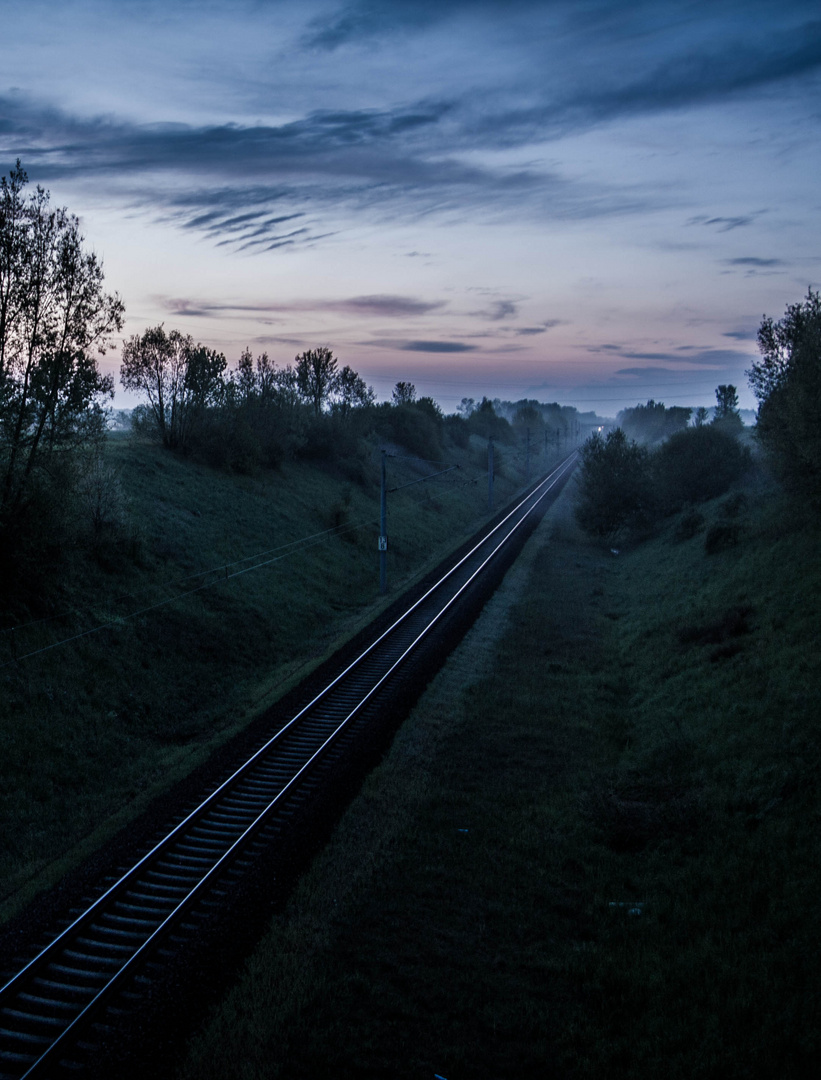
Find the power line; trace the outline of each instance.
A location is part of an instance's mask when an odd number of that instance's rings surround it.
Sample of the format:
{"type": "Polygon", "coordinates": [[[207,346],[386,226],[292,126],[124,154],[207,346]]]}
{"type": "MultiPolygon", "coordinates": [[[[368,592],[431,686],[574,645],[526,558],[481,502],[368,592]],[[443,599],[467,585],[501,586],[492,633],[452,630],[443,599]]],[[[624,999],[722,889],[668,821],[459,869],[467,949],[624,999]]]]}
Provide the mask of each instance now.
{"type": "MultiPolygon", "coordinates": [[[[158,609],[179,600],[241,576],[252,571],[274,564],[302,551],[322,543],[331,538],[328,534],[332,529],[305,539],[314,541],[305,543],[296,551],[290,551],[267,560],[204,583],[193,588],[113,619],[108,620],[86,630],[31,651],[0,665],[0,670],[27,659],[89,636],[107,628],[116,627],[132,619],[158,609]]],[[[375,518],[346,526],[340,526],[333,532],[336,537],[363,527],[376,524],[375,518]]]]}

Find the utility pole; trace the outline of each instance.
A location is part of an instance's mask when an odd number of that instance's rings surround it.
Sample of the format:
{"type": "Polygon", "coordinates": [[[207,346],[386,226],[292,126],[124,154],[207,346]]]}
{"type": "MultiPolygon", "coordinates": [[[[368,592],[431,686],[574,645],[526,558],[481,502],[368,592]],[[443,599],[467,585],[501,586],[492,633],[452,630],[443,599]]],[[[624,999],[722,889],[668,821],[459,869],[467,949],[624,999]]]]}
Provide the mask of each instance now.
{"type": "Polygon", "coordinates": [[[494,449],[493,438],[490,436],[488,446],[488,510],[492,511],[494,502],[493,491],[494,469],[494,449]]]}
{"type": "Polygon", "coordinates": [[[381,451],[381,480],[380,503],[380,532],[378,544],[380,559],[380,594],[385,595],[387,591],[387,549],[388,541],[387,537],[386,468],[386,450],[381,451]]]}
{"type": "Polygon", "coordinates": [[[529,426],[526,430],[526,458],[525,475],[526,484],[529,484],[530,480],[530,430],[529,426]]]}

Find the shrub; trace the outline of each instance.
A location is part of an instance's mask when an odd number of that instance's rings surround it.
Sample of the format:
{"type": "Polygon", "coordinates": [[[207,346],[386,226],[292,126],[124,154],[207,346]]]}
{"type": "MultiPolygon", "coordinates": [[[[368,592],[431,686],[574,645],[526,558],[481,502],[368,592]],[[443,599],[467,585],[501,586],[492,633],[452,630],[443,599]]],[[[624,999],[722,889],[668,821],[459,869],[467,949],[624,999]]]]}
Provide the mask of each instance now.
{"type": "Polygon", "coordinates": [[[598,432],[588,439],[581,451],[582,463],[576,517],[579,524],[585,531],[608,542],[612,542],[626,531],[647,527],[653,521],[655,504],[651,481],[648,450],[629,440],[620,428],[616,428],[603,438],[598,432]]]}
{"type": "Polygon", "coordinates": [[[743,474],[750,461],[749,451],[728,431],[712,424],[684,429],[674,434],[661,446],[654,456],[653,467],[661,501],[668,512],[674,512],[689,504],[705,502],[722,494],[743,474]]]}
{"type": "Polygon", "coordinates": [[[711,555],[720,553],[738,545],[740,540],[740,527],[737,522],[716,523],[708,529],[705,538],[704,547],[706,555],[711,555]]]}
{"type": "Polygon", "coordinates": [[[682,542],[691,539],[699,533],[704,528],[705,522],[704,515],[695,509],[691,509],[684,513],[677,526],[674,535],[675,541],[682,542]]]}

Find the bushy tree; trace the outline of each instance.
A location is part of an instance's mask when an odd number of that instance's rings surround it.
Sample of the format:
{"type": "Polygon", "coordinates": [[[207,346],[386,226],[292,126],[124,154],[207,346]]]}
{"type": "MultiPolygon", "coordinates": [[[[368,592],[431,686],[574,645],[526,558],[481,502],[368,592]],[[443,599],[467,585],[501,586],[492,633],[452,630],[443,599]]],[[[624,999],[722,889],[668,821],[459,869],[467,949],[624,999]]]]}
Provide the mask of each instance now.
{"type": "Polygon", "coordinates": [[[740,443],[733,433],[721,425],[703,424],[674,433],[653,455],[652,463],[658,489],[659,502],[667,512],[675,512],[688,503],[700,503],[721,495],[741,476],[749,462],[749,452],[740,443]]]}
{"type": "Polygon", "coordinates": [[[151,419],[156,432],[165,447],[182,451],[189,450],[194,431],[207,409],[219,403],[225,390],[223,375],[228,363],[222,354],[194,343],[192,338],[174,329],[167,334],[161,324],[140,335],[134,335],[123,346],[120,380],[125,389],[138,393],[146,398],[151,419]]]}
{"type": "Polygon", "coordinates": [[[496,440],[509,443],[513,441],[513,431],[509,422],[498,413],[493,402],[484,396],[479,404],[470,415],[467,421],[470,432],[484,438],[492,438],[496,440]]]}
{"type": "Polygon", "coordinates": [[[363,408],[374,404],[376,397],[374,390],[366,384],[363,378],[347,364],[339,373],[337,380],[335,391],[334,411],[344,419],[348,418],[354,409],[363,408]]]}
{"type": "Polygon", "coordinates": [[[821,294],[809,288],[805,300],[788,306],[782,319],[776,321],[765,315],[758,332],[758,344],[761,356],[747,373],[751,386],[759,401],[756,433],[790,485],[818,500],[821,496],[821,321],[821,294]]]}
{"type": "Polygon", "coordinates": [[[320,347],[312,350],[307,350],[295,358],[296,384],[304,400],[311,405],[314,415],[318,417],[330,402],[331,397],[336,390],[338,381],[337,360],[330,349],[326,347],[320,347]]]}
{"type": "Polygon", "coordinates": [[[416,389],[413,383],[406,381],[398,381],[395,386],[392,393],[392,403],[396,406],[400,406],[413,404],[416,399],[416,389]]]}
{"type": "Polygon", "coordinates": [[[622,428],[616,428],[603,437],[598,433],[593,434],[581,449],[580,479],[575,513],[579,525],[590,534],[612,543],[630,529],[646,527],[652,519],[654,508],[648,449],[627,438],[622,428]]]}
{"type": "Polygon", "coordinates": [[[95,254],[85,251],[77,217],[51,206],[49,193],[40,187],[26,196],[27,177],[19,161],[7,177],[0,178],[0,471],[0,529],[4,529],[21,512],[40,472],[54,476],[50,463],[101,438],[105,425],[103,402],[113,394],[113,380],[99,372],[97,357],[110,343],[111,335],[122,327],[124,308],[119,296],[104,292],[102,267],[95,254]]]}
{"type": "Polygon", "coordinates": [[[716,390],[716,405],[714,411],[712,423],[723,427],[729,431],[739,432],[743,426],[740,415],[737,388],[731,384],[720,384],[716,390]]]}

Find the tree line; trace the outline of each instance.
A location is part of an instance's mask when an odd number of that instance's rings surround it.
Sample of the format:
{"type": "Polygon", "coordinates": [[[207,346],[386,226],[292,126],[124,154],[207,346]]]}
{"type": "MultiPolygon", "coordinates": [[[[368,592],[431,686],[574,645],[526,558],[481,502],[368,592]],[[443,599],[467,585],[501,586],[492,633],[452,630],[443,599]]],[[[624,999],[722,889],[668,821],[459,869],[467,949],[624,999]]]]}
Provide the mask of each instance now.
{"type": "MultiPolygon", "coordinates": [[[[710,423],[706,409],[667,408],[654,400],[619,413],[617,427],[605,435],[594,434],[582,449],[582,468],[576,512],[579,523],[589,533],[611,543],[626,533],[642,534],[664,516],[725,493],[750,463],[749,450],[738,441],[742,429],[736,387],[722,384],[716,389],[716,403],[710,423]]],[[[746,373],[759,404],[754,435],[788,489],[815,511],[821,508],[821,295],[810,287],[804,300],[788,305],[781,320],[765,315],[756,334],[760,356],[746,373]]]]}

